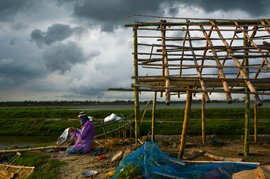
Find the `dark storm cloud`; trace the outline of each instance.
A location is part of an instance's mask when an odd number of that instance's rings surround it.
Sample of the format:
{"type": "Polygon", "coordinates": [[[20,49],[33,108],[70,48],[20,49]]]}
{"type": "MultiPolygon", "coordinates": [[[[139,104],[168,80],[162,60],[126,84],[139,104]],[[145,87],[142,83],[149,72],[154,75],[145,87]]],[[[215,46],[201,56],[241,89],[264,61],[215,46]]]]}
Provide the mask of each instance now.
{"type": "Polygon", "coordinates": [[[156,12],[156,13],[160,11],[159,5],[163,2],[168,2],[170,1],[152,0],[135,0],[137,1],[131,0],[117,0],[113,1],[103,0],[95,1],[97,0],[86,0],[88,1],[84,1],[81,3],[76,3],[74,7],[74,14],[76,17],[83,18],[87,18],[101,24],[104,30],[110,31],[111,30],[115,27],[120,25],[123,26],[123,22],[127,22],[127,16],[129,16],[138,13],[151,13],[156,12]]]}
{"type": "Polygon", "coordinates": [[[19,11],[29,9],[27,8],[31,7],[31,2],[35,2],[32,0],[0,0],[0,21],[12,21],[17,12],[19,11]]]}
{"type": "Polygon", "coordinates": [[[43,58],[45,61],[47,68],[51,71],[59,71],[63,73],[68,70],[70,70],[73,65],[86,62],[89,58],[92,58],[99,54],[95,52],[94,53],[89,55],[90,56],[86,56],[81,48],[74,43],[72,42],[68,42],[70,43],[63,44],[59,44],[55,46],[50,46],[49,48],[44,51],[43,58]]]}
{"type": "Polygon", "coordinates": [[[220,1],[212,0],[193,0],[185,2],[186,5],[192,4],[198,7],[199,7],[203,8],[206,12],[218,10],[228,11],[235,10],[240,10],[244,11],[249,14],[253,16],[261,16],[267,13],[268,16],[268,13],[270,5],[270,1],[268,0],[255,0],[257,1],[251,0],[224,0],[220,1]]]}
{"type": "Polygon", "coordinates": [[[34,79],[38,78],[44,74],[44,71],[40,68],[36,68],[35,65],[27,63],[22,59],[2,58],[0,56],[0,89],[7,89],[17,87],[17,88],[21,85],[27,82],[31,79],[32,80],[36,80],[34,79]]]}
{"type": "Polygon", "coordinates": [[[55,42],[60,41],[62,41],[71,36],[76,32],[81,32],[82,30],[82,29],[78,27],[72,28],[68,25],[58,24],[54,24],[49,27],[48,26],[47,32],[42,32],[41,30],[37,29],[33,30],[31,34],[31,39],[36,42],[39,47],[40,47],[44,44],[50,45],[55,42]]]}
{"type": "MultiPolygon", "coordinates": [[[[250,0],[218,0],[220,1],[212,0],[146,0],[113,0],[115,1],[101,0],[98,1],[94,0],[89,0],[77,1],[73,0],[74,8],[73,13],[75,17],[80,18],[90,19],[95,23],[102,25],[103,30],[110,31],[117,26],[121,26],[128,22],[127,17],[131,15],[138,14],[163,15],[166,9],[169,13],[169,14],[173,16],[183,8],[182,4],[187,7],[196,7],[204,9],[206,12],[210,12],[220,10],[224,11],[241,10],[253,16],[260,16],[267,15],[270,4],[270,0],[256,0],[258,1],[250,0]]],[[[72,0],[56,0],[60,4],[72,2],[72,0]]]]}

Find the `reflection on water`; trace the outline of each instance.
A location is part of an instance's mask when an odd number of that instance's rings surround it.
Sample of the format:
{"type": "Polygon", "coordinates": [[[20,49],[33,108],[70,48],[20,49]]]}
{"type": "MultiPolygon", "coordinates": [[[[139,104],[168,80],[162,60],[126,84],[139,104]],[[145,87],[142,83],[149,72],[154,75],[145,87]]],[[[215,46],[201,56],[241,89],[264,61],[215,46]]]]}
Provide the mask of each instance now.
{"type": "Polygon", "coordinates": [[[57,137],[47,136],[0,136],[0,148],[5,148],[14,146],[19,147],[24,147],[42,145],[54,145],[57,139],[57,137]]]}

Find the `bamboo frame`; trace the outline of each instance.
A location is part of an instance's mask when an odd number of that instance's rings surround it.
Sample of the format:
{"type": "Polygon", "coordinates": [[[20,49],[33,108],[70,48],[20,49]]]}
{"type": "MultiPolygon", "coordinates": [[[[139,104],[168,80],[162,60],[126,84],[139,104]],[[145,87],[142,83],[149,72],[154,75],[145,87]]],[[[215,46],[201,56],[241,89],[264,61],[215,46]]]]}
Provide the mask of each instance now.
{"type": "MultiPolygon", "coordinates": [[[[179,18],[163,17],[164,19],[157,21],[137,22],[133,24],[127,24],[126,27],[132,27],[137,31],[133,33],[134,47],[133,53],[134,63],[134,82],[132,85],[134,92],[134,102],[135,117],[138,110],[138,93],[142,91],[160,92],[162,98],[165,91],[165,100],[167,104],[170,100],[171,95],[178,95],[183,92],[187,92],[186,107],[180,146],[179,155],[181,158],[184,151],[186,130],[192,97],[190,97],[191,93],[202,93],[203,100],[210,101],[209,95],[216,93],[224,93],[229,104],[232,100],[232,94],[253,95],[257,107],[263,104],[258,95],[270,95],[270,64],[269,60],[270,56],[270,19],[219,19],[197,18],[179,18]],[[138,69],[147,71],[145,76],[138,76],[138,69]],[[247,58],[249,63],[244,62],[247,58]],[[245,44],[241,43],[246,40],[245,44]]],[[[202,106],[202,141],[204,144],[204,113],[205,107],[203,101],[202,106]]],[[[161,18],[156,16],[143,16],[146,18],[161,18]]]]}

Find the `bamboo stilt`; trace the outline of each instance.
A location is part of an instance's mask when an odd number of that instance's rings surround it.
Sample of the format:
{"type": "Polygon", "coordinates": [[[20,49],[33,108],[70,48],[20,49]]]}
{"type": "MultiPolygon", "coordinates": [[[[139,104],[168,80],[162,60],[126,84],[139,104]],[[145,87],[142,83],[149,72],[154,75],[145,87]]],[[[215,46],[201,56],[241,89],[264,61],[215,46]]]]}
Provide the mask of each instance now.
{"type": "Polygon", "coordinates": [[[154,141],[155,139],[155,119],[156,107],[156,103],[157,93],[155,90],[154,95],[153,103],[152,110],[152,120],[151,135],[151,140],[154,141]]]}
{"type": "Polygon", "coordinates": [[[165,41],[166,33],[166,26],[162,25],[161,26],[162,45],[162,50],[163,62],[162,60],[163,69],[162,67],[163,71],[162,74],[165,78],[165,92],[166,104],[169,104],[170,102],[170,86],[169,71],[168,58],[167,54],[165,41]]]}
{"type": "Polygon", "coordinates": [[[205,96],[206,95],[202,94],[202,106],[201,110],[202,124],[202,144],[205,144],[205,96]]]}
{"type": "Polygon", "coordinates": [[[178,158],[182,158],[184,154],[184,151],[186,140],[187,126],[188,128],[189,116],[191,107],[192,99],[192,93],[190,88],[188,85],[186,92],[187,96],[186,97],[186,104],[185,108],[184,119],[183,123],[181,136],[179,150],[178,154],[178,158]]]}
{"type": "Polygon", "coordinates": [[[256,135],[258,135],[257,132],[257,121],[258,123],[257,118],[257,104],[255,100],[254,101],[253,105],[254,103],[254,110],[253,108],[254,112],[254,143],[257,144],[257,142],[258,136],[256,135]]]}
{"type": "Polygon", "coordinates": [[[134,87],[134,107],[135,131],[135,142],[136,144],[140,135],[140,130],[139,107],[139,93],[137,83],[138,85],[138,57],[137,52],[138,54],[138,49],[137,42],[138,44],[137,33],[137,26],[134,26],[133,31],[133,45],[134,51],[133,55],[134,71],[134,77],[135,75],[134,82],[135,86],[134,87]]]}
{"type": "MultiPolygon", "coordinates": [[[[244,143],[244,158],[246,158],[249,154],[249,143],[250,143],[249,139],[249,135],[250,119],[250,96],[249,94],[245,94],[245,126],[244,143]]],[[[244,62],[244,66],[247,67],[249,66],[248,58],[244,58],[243,60],[244,62]]],[[[249,77],[249,72],[248,68],[244,68],[244,72],[247,78],[249,77]]],[[[248,42],[247,38],[244,38],[244,47],[248,46],[248,42]]],[[[249,28],[246,26],[244,26],[245,31],[249,28]]],[[[250,90],[247,88],[244,89],[248,92],[250,90]]],[[[244,52],[247,54],[248,52],[249,51],[244,52]]],[[[244,37],[246,37],[245,35],[244,37]]]]}

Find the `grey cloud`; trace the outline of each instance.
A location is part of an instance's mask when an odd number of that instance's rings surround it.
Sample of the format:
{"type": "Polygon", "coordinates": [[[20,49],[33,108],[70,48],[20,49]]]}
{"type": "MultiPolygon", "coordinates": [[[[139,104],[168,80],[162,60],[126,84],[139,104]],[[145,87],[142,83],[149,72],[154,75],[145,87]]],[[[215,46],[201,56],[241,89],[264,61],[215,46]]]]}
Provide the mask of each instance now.
{"type": "Polygon", "coordinates": [[[43,44],[50,45],[58,41],[62,41],[71,36],[76,32],[81,33],[82,31],[82,29],[78,27],[72,28],[68,25],[58,24],[54,24],[49,27],[48,26],[47,32],[42,32],[41,30],[37,29],[33,30],[31,34],[31,39],[36,42],[39,47],[42,47],[43,44]]]}
{"type": "Polygon", "coordinates": [[[25,23],[21,22],[17,22],[13,23],[10,25],[11,29],[16,30],[20,30],[25,29],[29,26],[25,23]]]}
{"type": "Polygon", "coordinates": [[[15,41],[17,41],[15,39],[11,39],[9,44],[11,45],[15,45],[15,41]]]}
{"type": "MultiPolygon", "coordinates": [[[[74,7],[73,13],[75,17],[89,19],[93,22],[102,25],[103,30],[110,31],[117,26],[124,26],[122,25],[128,22],[127,17],[131,15],[138,14],[163,15],[166,9],[173,16],[184,7],[180,5],[198,7],[203,9],[207,12],[215,11],[220,10],[225,11],[240,10],[244,11],[249,14],[254,16],[268,15],[268,10],[270,6],[270,0],[256,0],[258,1],[250,0],[223,0],[219,1],[213,0],[146,0],[148,1],[142,0],[118,0],[114,1],[102,0],[97,1],[95,0],[85,0],[81,1],[73,1],[74,7]]],[[[67,2],[71,2],[73,0],[59,0],[57,1],[63,3],[67,2]]]]}
{"type": "Polygon", "coordinates": [[[28,63],[21,59],[4,58],[0,58],[0,89],[7,89],[21,86],[31,79],[32,80],[38,78],[44,74],[44,72],[41,67],[36,69],[35,65],[31,64],[28,63]]]}
{"type": "Polygon", "coordinates": [[[212,0],[191,0],[184,3],[188,5],[191,4],[192,4],[198,7],[202,7],[206,12],[218,10],[228,11],[235,10],[242,10],[246,12],[251,15],[256,16],[260,16],[268,13],[270,5],[270,1],[268,0],[255,0],[257,1],[251,0],[224,0],[220,1],[212,0]]]}
{"type": "MultiPolygon", "coordinates": [[[[60,71],[62,74],[66,71],[71,69],[72,65],[85,62],[87,61],[89,56],[86,56],[83,52],[81,48],[74,43],[72,42],[68,42],[70,43],[63,44],[59,44],[55,46],[51,46],[47,49],[44,51],[43,58],[45,61],[47,68],[51,71],[60,71]]],[[[89,57],[93,57],[98,54],[94,54],[91,56],[89,57]]]]}
{"type": "Polygon", "coordinates": [[[13,19],[17,12],[21,10],[25,10],[31,7],[31,4],[36,1],[30,0],[0,0],[0,21],[13,21],[13,19]]]}
{"type": "Polygon", "coordinates": [[[90,19],[98,23],[101,23],[103,30],[109,31],[113,29],[115,27],[121,25],[122,27],[123,23],[127,21],[127,16],[129,16],[138,13],[148,13],[159,12],[160,10],[160,4],[163,2],[167,2],[169,1],[153,0],[149,0],[145,1],[139,0],[134,1],[132,0],[121,0],[113,1],[101,0],[97,1],[93,0],[89,0],[87,1],[83,1],[83,3],[76,3],[74,7],[74,15],[77,17],[90,19]]]}
{"type": "Polygon", "coordinates": [[[93,89],[93,87],[87,87],[83,86],[85,87],[79,87],[71,89],[70,92],[73,92],[71,93],[76,94],[82,96],[103,96],[104,94],[107,90],[108,89],[101,89],[97,88],[93,89]]]}

